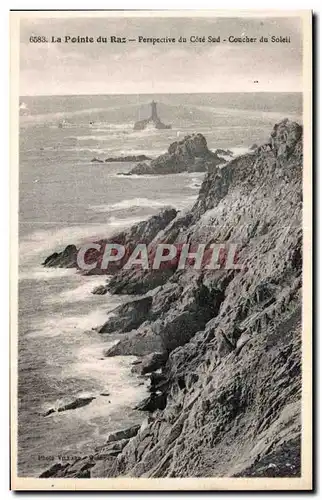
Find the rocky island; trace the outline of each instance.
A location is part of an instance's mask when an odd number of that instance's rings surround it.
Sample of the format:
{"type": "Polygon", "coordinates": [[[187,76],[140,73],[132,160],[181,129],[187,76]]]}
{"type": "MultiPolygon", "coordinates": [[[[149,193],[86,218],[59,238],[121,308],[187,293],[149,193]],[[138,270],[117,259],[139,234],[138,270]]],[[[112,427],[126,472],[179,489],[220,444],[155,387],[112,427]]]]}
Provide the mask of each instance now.
{"type": "Polygon", "coordinates": [[[150,162],[139,163],[126,175],[152,175],[169,174],[185,172],[204,172],[208,171],[227,161],[217,152],[213,152],[208,149],[206,138],[200,133],[186,136],[180,141],[176,141],[169,145],[168,151],[150,162]]]}
{"type": "MultiPolygon", "coordinates": [[[[186,242],[203,242],[208,245],[214,242],[236,243],[240,245],[239,259],[243,266],[240,270],[179,270],[168,268],[166,272],[117,270],[105,289],[112,294],[133,294],[133,300],[121,305],[99,330],[102,336],[117,331],[122,339],[105,352],[105,356],[137,354],[141,359],[132,368],[137,374],[150,377],[150,396],[137,407],[147,416],[141,426],[119,431],[108,437],[105,444],[89,455],[69,463],[55,463],[42,477],[172,477],[299,477],[301,473],[301,318],[302,284],[302,126],[286,119],[274,126],[267,146],[235,158],[225,164],[208,169],[196,202],[188,213],[183,214],[173,211],[135,226],[123,235],[123,239],[138,241],[149,235],[152,246],[158,241],[180,244],[186,242]]],[[[75,256],[76,246],[47,258],[45,265],[71,265],[75,256]]],[[[201,152],[206,152],[204,140],[199,136],[186,142],[201,152]]],[[[185,144],[176,143],[167,154],[166,160],[185,144]]],[[[211,160],[211,155],[199,155],[201,164],[211,160]]]]}

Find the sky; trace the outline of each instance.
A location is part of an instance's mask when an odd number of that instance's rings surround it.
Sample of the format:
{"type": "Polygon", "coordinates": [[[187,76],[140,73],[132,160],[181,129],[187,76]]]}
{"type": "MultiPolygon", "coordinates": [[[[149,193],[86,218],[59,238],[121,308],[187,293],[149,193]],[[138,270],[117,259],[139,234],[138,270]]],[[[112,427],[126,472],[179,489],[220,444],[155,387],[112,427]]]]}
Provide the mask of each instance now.
{"type": "Polygon", "coordinates": [[[20,25],[20,95],[127,94],[151,93],[252,92],[298,92],[302,91],[302,22],[300,18],[137,18],[54,18],[22,19],[20,25]],[[188,43],[162,44],[154,45],[136,42],[120,43],[29,43],[30,36],[45,36],[49,41],[53,37],[64,37],[71,36],[107,37],[114,36],[133,38],[142,37],[187,37],[188,43]],[[223,38],[233,37],[290,36],[292,43],[189,43],[190,36],[210,36],[223,38]]]}

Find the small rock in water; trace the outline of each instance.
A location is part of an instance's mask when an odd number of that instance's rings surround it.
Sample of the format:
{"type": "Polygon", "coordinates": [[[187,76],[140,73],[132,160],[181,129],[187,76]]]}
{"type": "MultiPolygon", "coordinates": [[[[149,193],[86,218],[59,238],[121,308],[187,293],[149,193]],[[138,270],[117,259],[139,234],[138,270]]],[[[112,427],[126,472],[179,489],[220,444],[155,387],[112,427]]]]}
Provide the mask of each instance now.
{"type": "Polygon", "coordinates": [[[60,412],[69,410],[74,409],[85,406],[91,403],[95,398],[96,397],[91,397],[85,398],[81,397],[74,400],[74,401],[58,408],[57,411],[60,412]]]}
{"type": "Polygon", "coordinates": [[[102,396],[108,396],[111,394],[108,392],[103,392],[99,394],[102,396]]]}
{"type": "Polygon", "coordinates": [[[95,157],[96,158],[94,158],[90,161],[93,162],[103,163],[103,160],[99,159],[95,157]]]}
{"type": "Polygon", "coordinates": [[[100,295],[105,295],[107,292],[107,290],[105,286],[104,285],[100,285],[96,287],[92,290],[92,292],[90,293],[100,295]]]}
{"type": "Polygon", "coordinates": [[[43,417],[49,416],[51,414],[55,412],[55,409],[51,408],[50,409],[42,414],[43,417]]]}

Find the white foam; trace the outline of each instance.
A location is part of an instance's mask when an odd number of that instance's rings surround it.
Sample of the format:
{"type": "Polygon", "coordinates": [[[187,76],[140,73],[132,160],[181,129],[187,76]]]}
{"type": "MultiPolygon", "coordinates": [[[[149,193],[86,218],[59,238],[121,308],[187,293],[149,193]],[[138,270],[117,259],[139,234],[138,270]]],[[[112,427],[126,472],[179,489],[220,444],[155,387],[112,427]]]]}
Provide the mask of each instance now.
{"type": "MultiPolygon", "coordinates": [[[[232,147],[230,148],[229,148],[232,152],[234,156],[234,157],[242,155],[250,152],[250,151],[249,147],[232,147]]],[[[231,159],[233,158],[228,158],[231,159]]]]}
{"type": "MultiPolygon", "coordinates": [[[[102,345],[83,346],[75,352],[77,361],[70,365],[65,366],[61,375],[66,378],[75,377],[89,377],[96,380],[101,383],[106,381],[102,389],[106,390],[110,393],[110,397],[98,397],[88,406],[78,409],[77,413],[84,408],[83,414],[87,416],[93,415],[93,418],[113,412],[118,406],[131,406],[142,398],[146,392],[145,386],[138,386],[138,382],[137,378],[130,374],[131,364],[135,358],[134,356],[119,356],[102,359],[102,345]]],[[[106,349],[111,347],[116,341],[111,341],[104,344],[106,349]]],[[[89,394],[81,393],[85,395],[89,394]]]]}
{"type": "Polygon", "coordinates": [[[31,269],[19,271],[19,280],[44,280],[46,281],[51,279],[55,279],[74,276],[75,274],[75,269],[52,268],[48,268],[36,266],[31,269]]]}
{"type": "Polygon", "coordinates": [[[92,301],[96,298],[101,298],[101,295],[94,295],[91,293],[94,288],[101,285],[105,285],[107,281],[106,276],[86,276],[78,275],[80,282],[79,286],[75,288],[68,290],[63,291],[56,295],[50,296],[45,299],[45,303],[49,304],[58,303],[74,303],[87,300],[91,300],[92,301]]]}
{"type": "Polygon", "coordinates": [[[193,177],[190,182],[189,181],[188,187],[193,190],[199,190],[202,184],[203,180],[203,175],[202,178],[198,177],[193,177]]]}
{"type": "MultiPolygon", "coordinates": [[[[66,337],[69,335],[76,335],[84,334],[84,331],[100,326],[108,319],[108,313],[101,308],[92,311],[88,313],[71,316],[63,316],[60,314],[54,314],[50,316],[47,316],[45,320],[35,321],[31,326],[32,331],[25,336],[32,338],[45,337],[56,337],[62,335],[66,337]]],[[[113,304],[114,308],[117,304],[113,304]]],[[[47,356],[51,356],[49,352],[47,356]]]]}
{"type": "Polygon", "coordinates": [[[94,211],[103,213],[108,212],[115,211],[132,208],[132,207],[155,208],[164,207],[165,205],[164,201],[159,201],[147,198],[135,198],[131,199],[126,199],[116,203],[103,205],[90,205],[89,208],[94,211]]]}
{"type": "MultiPolygon", "coordinates": [[[[110,229],[108,223],[103,224],[81,225],[72,225],[60,228],[55,227],[56,223],[48,223],[49,226],[54,225],[53,229],[35,231],[23,237],[19,244],[20,265],[24,265],[37,257],[40,261],[39,255],[43,254],[46,258],[51,250],[57,251],[62,250],[69,244],[79,244],[91,240],[105,238],[109,236],[117,224],[112,220],[110,224],[110,229]]],[[[125,224],[125,221],[120,221],[120,225],[125,224]]],[[[132,220],[130,218],[128,224],[131,224],[132,220]]],[[[45,222],[39,223],[45,225],[45,222]]]]}

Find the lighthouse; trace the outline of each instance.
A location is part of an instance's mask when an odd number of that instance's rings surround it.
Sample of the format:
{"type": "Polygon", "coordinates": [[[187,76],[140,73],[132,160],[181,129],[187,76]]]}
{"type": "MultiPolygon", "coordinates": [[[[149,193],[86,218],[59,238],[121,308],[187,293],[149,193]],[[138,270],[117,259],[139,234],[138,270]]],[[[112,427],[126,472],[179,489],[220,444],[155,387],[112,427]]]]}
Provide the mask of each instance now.
{"type": "Polygon", "coordinates": [[[150,119],[154,122],[158,121],[159,119],[157,113],[157,103],[153,100],[151,103],[151,117],[150,119]]]}
{"type": "Polygon", "coordinates": [[[151,114],[149,118],[145,119],[135,122],[134,126],[134,130],[143,130],[147,128],[162,129],[170,129],[172,125],[166,125],[162,123],[157,113],[157,104],[154,100],[150,103],[151,109],[151,114]]]}

